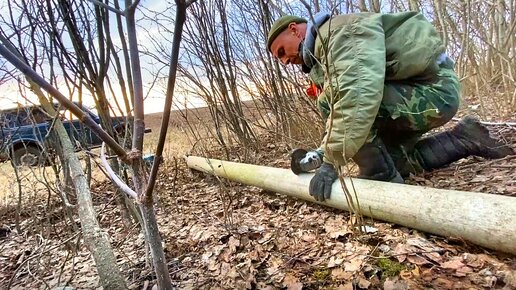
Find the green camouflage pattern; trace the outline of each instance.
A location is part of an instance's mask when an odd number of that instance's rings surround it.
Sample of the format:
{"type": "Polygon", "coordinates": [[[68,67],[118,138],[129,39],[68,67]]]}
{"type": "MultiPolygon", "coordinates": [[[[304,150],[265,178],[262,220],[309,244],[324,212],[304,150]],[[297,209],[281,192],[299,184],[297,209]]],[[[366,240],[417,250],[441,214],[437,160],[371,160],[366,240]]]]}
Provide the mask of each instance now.
{"type": "MultiPolygon", "coordinates": [[[[389,81],[384,84],[383,96],[379,111],[368,137],[368,142],[379,136],[385,144],[397,167],[401,174],[406,176],[410,173],[418,173],[424,170],[418,162],[413,149],[415,144],[423,134],[450,121],[457,111],[460,103],[460,82],[453,68],[454,64],[448,57],[439,67],[438,72],[430,76],[401,81],[389,81]]],[[[318,102],[318,106],[324,119],[327,119],[330,113],[330,108],[328,102],[318,102]]]]}
{"type": "MultiPolygon", "coordinates": [[[[324,153],[325,162],[329,162],[335,165],[343,165],[358,152],[362,145],[373,140],[377,115],[389,120],[403,120],[402,117],[413,109],[425,106],[420,100],[421,93],[426,87],[434,87],[439,69],[435,62],[444,51],[444,46],[436,29],[422,14],[415,12],[403,12],[390,14],[368,13],[349,14],[334,16],[319,27],[313,54],[315,65],[310,73],[313,82],[324,89],[318,98],[318,103],[325,120],[326,134],[322,140],[320,148],[324,153]],[[422,76],[431,76],[426,79],[422,76]]],[[[436,123],[440,113],[434,111],[434,117],[425,119],[429,123],[436,123]]],[[[408,120],[409,124],[423,125],[416,117],[408,120]]],[[[427,117],[432,112],[425,112],[422,116],[427,117]]],[[[414,112],[420,115],[424,110],[414,112]]],[[[438,104],[432,100],[428,103],[438,104]]]]}
{"type": "MultiPolygon", "coordinates": [[[[460,82],[453,68],[453,62],[448,58],[440,67],[439,71],[435,75],[424,78],[401,81],[397,81],[385,82],[384,87],[383,96],[379,111],[372,129],[382,129],[388,131],[403,131],[403,137],[407,134],[419,136],[434,128],[444,125],[454,116],[458,109],[460,102],[460,82]]],[[[324,120],[328,119],[330,112],[329,103],[320,99],[317,104],[324,120]]],[[[401,135],[396,138],[403,138],[401,135]]]]}
{"type": "Polygon", "coordinates": [[[386,82],[384,88],[383,97],[375,123],[377,129],[382,130],[403,132],[403,135],[409,134],[416,135],[420,135],[427,132],[432,129],[443,125],[449,121],[455,114],[459,106],[460,83],[456,74],[453,69],[453,63],[448,57],[435,75],[420,79],[413,79],[397,82],[386,82]]]}
{"type": "Polygon", "coordinates": [[[402,176],[406,176],[410,173],[418,173],[423,172],[423,168],[418,162],[413,147],[423,134],[450,121],[457,111],[459,106],[460,81],[453,69],[453,62],[448,58],[441,66],[436,75],[430,79],[408,82],[389,82],[385,84],[383,100],[371,134],[379,136],[385,144],[396,165],[402,176]]]}

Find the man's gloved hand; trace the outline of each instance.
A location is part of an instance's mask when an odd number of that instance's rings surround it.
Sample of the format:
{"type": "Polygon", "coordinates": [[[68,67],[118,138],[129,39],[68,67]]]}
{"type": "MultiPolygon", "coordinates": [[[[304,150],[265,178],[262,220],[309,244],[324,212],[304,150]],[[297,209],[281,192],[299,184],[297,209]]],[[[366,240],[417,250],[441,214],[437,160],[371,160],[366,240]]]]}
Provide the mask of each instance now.
{"type": "Polygon", "coordinates": [[[321,167],[317,170],[313,178],[311,179],[309,187],[309,194],[314,197],[318,201],[323,201],[330,198],[332,187],[333,182],[338,178],[338,175],[334,168],[331,164],[327,163],[323,163],[321,167]]]}
{"type": "Polygon", "coordinates": [[[322,154],[318,151],[307,151],[304,149],[295,149],[291,155],[291,169],[293,173],[297,175],[303,172],[308,172],[312,170],[317,169],[323,162],[322,158],[322,154]]]}

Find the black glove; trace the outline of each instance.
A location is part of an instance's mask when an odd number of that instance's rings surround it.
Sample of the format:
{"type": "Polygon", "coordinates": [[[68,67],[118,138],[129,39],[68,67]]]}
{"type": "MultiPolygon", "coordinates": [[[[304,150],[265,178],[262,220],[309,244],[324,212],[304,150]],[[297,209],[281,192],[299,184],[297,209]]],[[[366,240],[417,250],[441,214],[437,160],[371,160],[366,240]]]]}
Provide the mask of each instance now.
{"type": "Polygon", "coordinates": [[[316,172],[313,178],[311,179],[309,187],[309,194],[314,197],[318,201],[323,201],[330,198],[332,187],[333,182],[338,178],[338,175],[334,168],[331,164],[327,163],[323,163],[319,169],[316,172]]]}
{"type": "Polygon", "coordinates": [[[291,169],[293,173],[297,175],[303,172],[308,172],[312,170],[317,169],[323,162],[322,157],[322,153],[319,151],[307,151],[304,149],[295,149],[291,155],[291,169]]]}

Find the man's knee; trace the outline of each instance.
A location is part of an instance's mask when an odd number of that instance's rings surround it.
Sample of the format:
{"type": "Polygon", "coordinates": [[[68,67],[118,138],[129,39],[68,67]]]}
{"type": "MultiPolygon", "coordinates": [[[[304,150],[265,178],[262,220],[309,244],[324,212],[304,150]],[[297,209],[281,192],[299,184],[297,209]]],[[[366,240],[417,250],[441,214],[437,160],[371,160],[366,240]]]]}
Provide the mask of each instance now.
{"type": "Polygon", "coordinates": [[[386,84],[384,95],[377,119],[377,126],[380,131],[397,132],[404,134],[412,132],[420,133],[424,133],[432,129],[443,125],[452,119],[459,107],[459,94],[457,81],[453,79],[447,79],[446,81],[430,84],[386,84]]]}

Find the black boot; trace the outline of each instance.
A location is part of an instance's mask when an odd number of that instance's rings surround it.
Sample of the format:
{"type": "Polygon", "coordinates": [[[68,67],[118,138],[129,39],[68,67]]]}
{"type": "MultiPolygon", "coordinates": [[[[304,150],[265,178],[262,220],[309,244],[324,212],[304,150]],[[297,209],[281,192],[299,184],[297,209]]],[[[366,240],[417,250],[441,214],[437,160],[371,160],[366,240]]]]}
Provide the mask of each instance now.
{"type": "Polygon", "coordinates": [[[462,119],[452,130],[427,137],[417,142],[415,145],[414,157],[424,170],[429,170],[439,168],[458,160],[472,155],[482,157],[488,159],[496,159],[505,157],[505,156],[514,154],[513,149],[490,136],[488,129],[484,126],[475,118],[468,116],[462,119]]]}
{"type": "Polygon", "coordinates": [[[358,177],[360,178],[391,182],[400,183],[404,183],[403,179],[400,175],[395,166],[393,161],[381,139],[377,137],[372,143],[367,143],[362,146],[354,157],[352,158],[359,167],[360,172],[358,177]]]}

